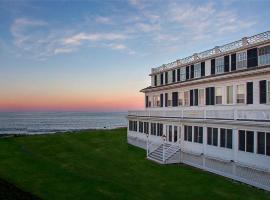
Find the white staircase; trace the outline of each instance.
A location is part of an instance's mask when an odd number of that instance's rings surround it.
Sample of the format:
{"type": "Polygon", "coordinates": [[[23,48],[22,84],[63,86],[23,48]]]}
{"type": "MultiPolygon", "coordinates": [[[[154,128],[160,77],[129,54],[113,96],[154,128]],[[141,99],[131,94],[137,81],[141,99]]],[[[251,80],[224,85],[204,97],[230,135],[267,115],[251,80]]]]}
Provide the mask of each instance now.
{"type": "Polygon", "coordinates": [[[173,143],[169,143],[165,142],[161,143],[148,143],[147,148],[147,158],[161,164],[165,164],[178,163],[180,162],[180,145],[178,140],[177,142],[173,143]]]}

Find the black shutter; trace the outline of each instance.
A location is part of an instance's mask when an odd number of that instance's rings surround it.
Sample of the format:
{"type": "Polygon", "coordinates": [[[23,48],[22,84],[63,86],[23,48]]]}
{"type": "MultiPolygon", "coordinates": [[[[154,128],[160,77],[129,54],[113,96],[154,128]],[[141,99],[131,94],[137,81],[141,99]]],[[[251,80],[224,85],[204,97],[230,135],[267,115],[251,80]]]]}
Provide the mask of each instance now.
{"type": "Polygon", "coordinates": [[[161,73],[160,78],[160,84],[163,85],[164,81],[163,83],[164,77],[163,73],[161,73]]]}
{"type": "Polygon", "coordinates": [[[258,64],[257,48],[255,48],[247,50],[247,66],[248,68],[257,66],[258,64]]]}
{"type": "Polygon", "coordinates": [[[228,55],[224,57],[224,72],[229,72],[229,55],[228,55]]]}
{"type": "Polygon", "coordinates": [[[177,80],[179,83],[180,79],[180,69],[181,68],[177,69],[177,80]]]}
{"type": "Polygon", "coordinates": [[[206,105],[210,105],[210,88],[208,88],[210,87],[206,88],[206,93],[205,91],[206,94],[205,96],[206,100],[205,98],[206,104],[206,105]]]}
{"type": "Polygon", "coordinates": [[[173,70],[172,73],[172,82],[175,82],[176,80],[176,76],[175,72],[177,71],[173,70]]]}
{"type": "Polygon", "coordinates": [[[165,93],[165,107],[168,107],[168,93],[165,93]]]}
{"type": "Polygon", "coordinates": [[[247,104],[253,104],[253,82],[247,82],[247,104]]]}
{"type": "Polygon", "coordinates": [[[154,86],[157,86],[157,75],[155,75],[154,78],[154,86]]]}
{"type": "Polygon", "coordinates": [[[194,101],[194,105],[197,106],[198,104],[198,89],[195,89],[194,92],[194,99],[195,97],[194,101]]]}
{"type": "Polygon", "coordinates": [[[172,95],[172,105],[173,107],[177,107],[178,105],[178,92],[173,92],[172,95]]]}
{"type": "Polygon", "coordinates": [[[267,99],[266,90],[266,85],[267,81],[266,80],[262,80],[259,82],[260,92],[260,104],[265,104],[267,99]]]}
{"type": "Polygon", "coordinates": [[[191,106],[195,105],[193,103],[193,90],[190,90],[190,106],[191,106]]]}
{"type": "Polygon", "coordinates": [[[211,100],[210,105],[215,105],[215,87],[211,87],[210,90],[211,99],[210,97],[211,100]]]}
{"type": "Polygon", "coordinates": [[[160,94],[160,107],[163,107],[163,94],[160,94]]]}
{"type": "Polygon", "coordinates": [[[194,78],[194,65],[191,65],[191,76],[190,77],[191,79],[194,78]]]}
{"type": "Polygon", "coordinates": [[[189,78],[189,66],[187,66],[186,69],[186,80],[190,79],[189,78]]]}
{"type": "Polygon", "coordinates": [[[168,72],[165,72],[165,84],[168,84],[168,72]]]}
{"type": "Polygon", "coordinates": [[[201,76],[204,77],[205,75],[205,62],[201,62],[201,76]]]}
{"type": "Polygon", "coordinates": [[[212,59],[211,62],[211,75],[214,75],[215,73],[215,59],[212,59]]]}
{"type": "Polygon", "coordinates": [[[236,69],[236,54],[231,54],[231,71],[235,71],[236,69]]]}
{"type": "Polygon", "coordinates": [[[148,96],[145,96],[145,106],[147,109],[148,105],[148,96]]]}

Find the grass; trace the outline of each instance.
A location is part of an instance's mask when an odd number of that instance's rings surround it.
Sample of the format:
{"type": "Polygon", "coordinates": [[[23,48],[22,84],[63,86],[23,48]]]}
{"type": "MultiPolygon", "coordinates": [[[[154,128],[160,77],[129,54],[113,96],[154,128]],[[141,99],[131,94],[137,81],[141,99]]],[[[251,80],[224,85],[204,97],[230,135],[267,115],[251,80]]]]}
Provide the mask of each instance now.
{"type": "Polygon", "coordinates": [[[216,199],[220,200],[225,199],[243,199],[247,200],[256,199],[266,199],[270,200],[270,193],[248,186],[244,184],[236,183],[228,179],[190,167],[183,165],[171,165],[163,166],[145,159],[145,151],[127,144],[126,139],[126,129],[114,129],[116,130],[85,131],[69,134],[62,134],[22,137],[8,138],[0,140],[0,177],[20,188],[23,190],[43,199],[139,199],[137,200],[146,199],[201,199],[216,199]]]}

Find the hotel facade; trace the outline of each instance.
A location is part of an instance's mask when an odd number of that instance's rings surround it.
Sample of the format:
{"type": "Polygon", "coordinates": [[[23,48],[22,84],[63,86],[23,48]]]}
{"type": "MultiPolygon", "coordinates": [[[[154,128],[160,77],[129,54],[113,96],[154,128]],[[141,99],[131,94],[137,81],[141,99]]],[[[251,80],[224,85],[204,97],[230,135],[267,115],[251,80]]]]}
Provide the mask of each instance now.
{"type": "Polygon", "coordinates": [[[151,86],[141,90],[145,95],[145,110],[128,112],[128,143],[146,149],[147,158],[162,164],[183,163],[233,179],[270,191],[270,31],[249,37],[245,37],[240,40],[199,53],[196,53],[189,57],[178,60],[151,70],[151,86]]]}

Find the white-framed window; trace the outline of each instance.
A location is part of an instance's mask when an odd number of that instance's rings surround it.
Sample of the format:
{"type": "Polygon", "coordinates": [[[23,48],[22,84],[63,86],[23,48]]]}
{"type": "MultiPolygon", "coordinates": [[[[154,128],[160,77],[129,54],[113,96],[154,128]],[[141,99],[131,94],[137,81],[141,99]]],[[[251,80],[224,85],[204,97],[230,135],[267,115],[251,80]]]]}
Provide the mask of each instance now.
{"type": "Polygon", "coordinates": [[[153,96],[153,106],[156,107],[160,107],[160,96],[159,95],[157,96],[153,96]]]}
{"type": "Polygon", "coordinates": [[[270,132],[257,132],[257,153],[259,154],[266,155],[270,156],[270,132]]]}
{"type": "Polygon", "coordinates": [[[205,105],[205,90],[203,89],[199,89],[198,92],[198,103],[200,106],[205,105]]]}
{"type": "Polygon", "coordinates": [[[198,63],[194,65],[194,78],[198,78],[201,77],[201,63],[198,63]]]}
{"type": "Polygon", "coordinates": [[[232,129],[227,129],[221,128],[220,131],[220,147],[232,149],[232,129]]]}
{"type": "Polygon", "coordinates": [[[185,91],[184,94],[184,104],[185,106],[189,106],[189,102],[190,104],[189,99],[190,94],[189,96],[189,91],[185,91]]]}
{"type": "Polygon", "coordinates": [[[237,90],[236,94],[237,96],[236,100],[237,98],[237,103],[240,104],[244,104],[245,102],[245,85],[243,84],[239,84],[241,85],[237,85],[237,90]]]}
{"type": "Polygon", "coordinates": [[[226,103],[229,104],[233,104],[233,87],[231,84],[230,86],[226,86],[226,103]]]}
{"type": "Polygon", "coordinates": [[[266,47],[259,48],[258,58],[259,64],[260,66],[270,64],[270,46],[264,46],[266,47]]]}
{"type": "Polygon", "coordinates": [[[239,130],[238,133],[238,149],[239,151],[243,151],[253,153],[254,151],[254,131],[239,130]]]}
{"type": "Polygon", "coordinates": [[[178,99],[179,97],[178,104],[179,106],[183,106],[184,104],[184,93],[183,92],[179,92],[178,95],[179,95],[178,99]]]}
{"type": "Polygon", "coordinates": [[[181,67],[180,70],[180,81],[185,81],[186,79],[186,71],[185,67],[181,67]]]}
{"type": "Polygon", "coordinates": [[[224,73],[224,57],[220,57],[222,58],[216,58],[215,60],[215,64],[216,74],[224,73]]]}
{"type": "Polygon", "coordinates": [[[222,104],[222,88],[220,87],[216,87],[215,90],[215,103],[218,104],[222,104]]]}
{"type": "Polygon", "coordinates": [[[270,81],[268,81],[268,87],[267,91],[268,97],[268,103],[270,103],[270,81]]]}
{"type": "Polygon", "coordinates": [[[236,65],[237,69],[239,69],[246,68],[247,66],[247,56],[246,52],[239,52],[241,53],[237,53],[236,56],[236,65]]]}

